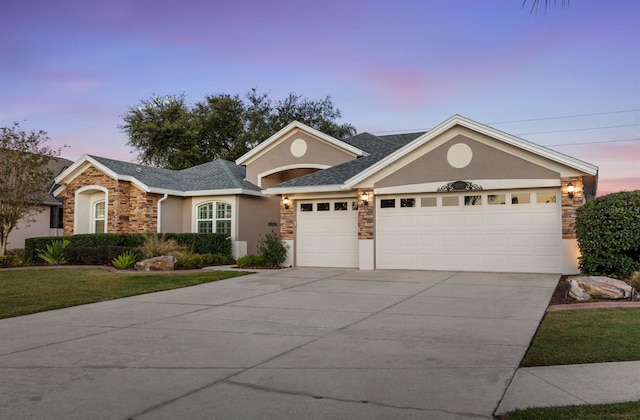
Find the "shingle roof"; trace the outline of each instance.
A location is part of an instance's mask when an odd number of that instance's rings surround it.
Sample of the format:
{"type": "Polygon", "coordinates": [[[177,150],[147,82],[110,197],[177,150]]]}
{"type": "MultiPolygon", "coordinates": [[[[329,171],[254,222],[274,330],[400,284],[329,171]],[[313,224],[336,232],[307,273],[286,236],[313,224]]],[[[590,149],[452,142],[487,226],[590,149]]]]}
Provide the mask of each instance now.
{"type": "Polygon", "coordinates": [[[341,184],[410,142],[424,133],[421,132],[395,135],[375,136],[366,132],[345,140],[344,141],[357,147],[369,153],[369,156],[364,156],[348,162],[281,183],[270,188],[309,186],[330,185],[341,184]]]}
{"type": "Polygon", "coordinates": [[[242,189],[260,191],[260,188],[244,180],[246,169],[232,162],[219,159],[180,171],[153,167],[95,156],[88,156],[117,174],[132,177],[148,187],[180,191],[199,191],[233,189],[242,189]]]}

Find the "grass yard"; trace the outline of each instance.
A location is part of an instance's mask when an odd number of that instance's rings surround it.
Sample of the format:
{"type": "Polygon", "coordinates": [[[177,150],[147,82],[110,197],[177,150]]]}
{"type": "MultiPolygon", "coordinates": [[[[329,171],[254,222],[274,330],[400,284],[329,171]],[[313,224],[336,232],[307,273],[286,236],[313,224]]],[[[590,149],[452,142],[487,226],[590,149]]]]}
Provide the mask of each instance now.
{"type": "Polygon", "coordinates": [[[640,308],[612,308],[610,309],[589,309],[556,311],[547,313],[544,318],[523,361],[522,366],[541,366],[575,364],[627,361],[635,361],[640,360],[640,308]]]}
{"type": "Polygon", "coordinates": [[[579,406],[554,407],[542,408],[532,408],[523,410],[519,410],[500,416],[500,420],[572,420],[576,419],[587,420],[614,419],[640,419],[640,402],[629,402],[627,403],[579,406]]]}
{"type": "Polygon", "coordinates": [[[131,273],[114,273],[105,269],[93,268],[59,268],[54,269],[6,270],[0,270],[0,319],[101,301],[201,284],[248,274],[245,272],[223,271],[210,271],[194,273],[147,274],[131,273]]]}

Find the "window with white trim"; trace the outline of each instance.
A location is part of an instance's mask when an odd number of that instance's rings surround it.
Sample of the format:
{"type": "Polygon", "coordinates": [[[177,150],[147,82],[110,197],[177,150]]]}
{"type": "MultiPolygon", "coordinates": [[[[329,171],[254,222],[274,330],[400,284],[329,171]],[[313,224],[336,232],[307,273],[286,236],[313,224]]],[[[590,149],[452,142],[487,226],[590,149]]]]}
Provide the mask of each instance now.
{"type": "Polygon", "coordinates": [[[95,203],[93,207],[94,213],[94,233],[105,233],[106,231],[105,202],[106,201],[102,200],[95,203]]]}
{"type": "Polygon", "coordinates": [[[231,225],[232,209],[231,204],[223,202],[209,202],[198,205],[196,213],[197,220],[196,223],[198,233],[222,233],[230,235],[231,233],[231,225]]]}

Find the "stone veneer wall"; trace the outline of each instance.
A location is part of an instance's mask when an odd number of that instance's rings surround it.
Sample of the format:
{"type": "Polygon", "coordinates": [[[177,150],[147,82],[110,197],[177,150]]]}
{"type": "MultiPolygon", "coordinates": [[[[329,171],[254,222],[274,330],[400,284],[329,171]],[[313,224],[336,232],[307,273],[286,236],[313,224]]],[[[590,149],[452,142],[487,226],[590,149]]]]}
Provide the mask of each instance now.
{"type": "Polygon", "coordinates": [[[375,201],[373,193],[373,189],[358,189],[358,239],[364,240],[367,239],[374,239],[374,234],[375,226],[374,221],[375,201]],[[367,205],[365,205],[362,196],[364,192],[367,192],[369,200],[367,205]]]}
{"type": "Polygon", "coordinates": [[[295,236],[295,200],[290,199],[289,209],[286,209],[281,198],[280,203],[280,238],[283,240],[294,240],[295,236]]]}
{"type": "Polygon", "coordinates": [[[585,202],[582,177],[578,176],[579,177],[569,177],[561,179],[561,198],[562,220],[562,233],[563,239],[572,239],[576,238],[575,229],[575,212],[578,207],[582,206],[585,202]],[[575,190],[573,198],[569,198],[567,190],[569,182],[575,187],[575,190]]]}
{"type": "Polygon", "coordinates": [[[157,231],[157,203],[160,195],[147,193],[139,189],[129,182],[115,180],[93,167],[89,167],[82,174],[71,181],[62,195],[64,199],[64,236],[74,235],[74,222],[75,192],[80,188],[91,185],[101,186],[108,190],[108,196],[107,233],[149,233],[157,231]]]}

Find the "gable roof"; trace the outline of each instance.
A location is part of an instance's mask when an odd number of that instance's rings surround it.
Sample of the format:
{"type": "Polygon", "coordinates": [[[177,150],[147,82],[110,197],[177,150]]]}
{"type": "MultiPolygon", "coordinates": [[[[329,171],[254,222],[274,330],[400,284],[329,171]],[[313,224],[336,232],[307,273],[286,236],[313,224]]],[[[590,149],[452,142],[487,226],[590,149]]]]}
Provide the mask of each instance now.
{"type": "Polygon", "coordinates": [[[458,125],[535,154],[590,175],[597,175],[598,170],[596,166],[517,137],[458,115],[455,115],[427,132],[380,136],[374,136],[366,132],[345,141],[353,141],[366,150],[370,144],[371,155],[279,184],[265,190],[266,193],[275,194],[309,191],[327,191],[339,189],[349,189],[448,130],[458,125]],[[382,144],[389,144],[388,148],[382,144]],[[378,139],[377,144],[374,139],[378,139]]]}
{"type": "Polygon", "coordinates": [[[286,134],[294,129],[298,129],[322,140],[355,156],[362,156],[366,153],[357,147],[347,142],[337,139],[322,132],[297,121],[294,121],[289,124],[236,160],[235,163],[239,165],[245,165],[265,152],[273,145],[277,144],[282,138],[286,134]]]}
{"type": "MultiPolygon", "coordinates": [[[[219,159],[183,170],[172,170],[148,166],[101,157],[88,155],[84,155],[75,163],[56,178],[56,183],[61,184],[73,178],[84,170],[87,165],[92,165],[112,178],[121,181],[131,182],[144,191],[156,193],[184,196],[237,194],[261,195],[260,188],[244,180],[245,174],[245,168],[228,161],[219,159]]],[[[62,186],[53,193],[58,194],[66,187],[62,186]]]]}
{"type": "Polygon", "coordinates": [[[277,194],[280,188],[303,187],[313,187],[317,191],[327,190],[328,191],[338,188],[345,188],[339,186],[349,179],[355,176],[402,147],[422,134],[422,132],[388,136],[375,136],[366,132],[345,140],[346,142],[358,144],[360,148],[368,152],[369,154],[360,158],[297,178],[282,183],[267,189],[266,192],[277,194]]]}

